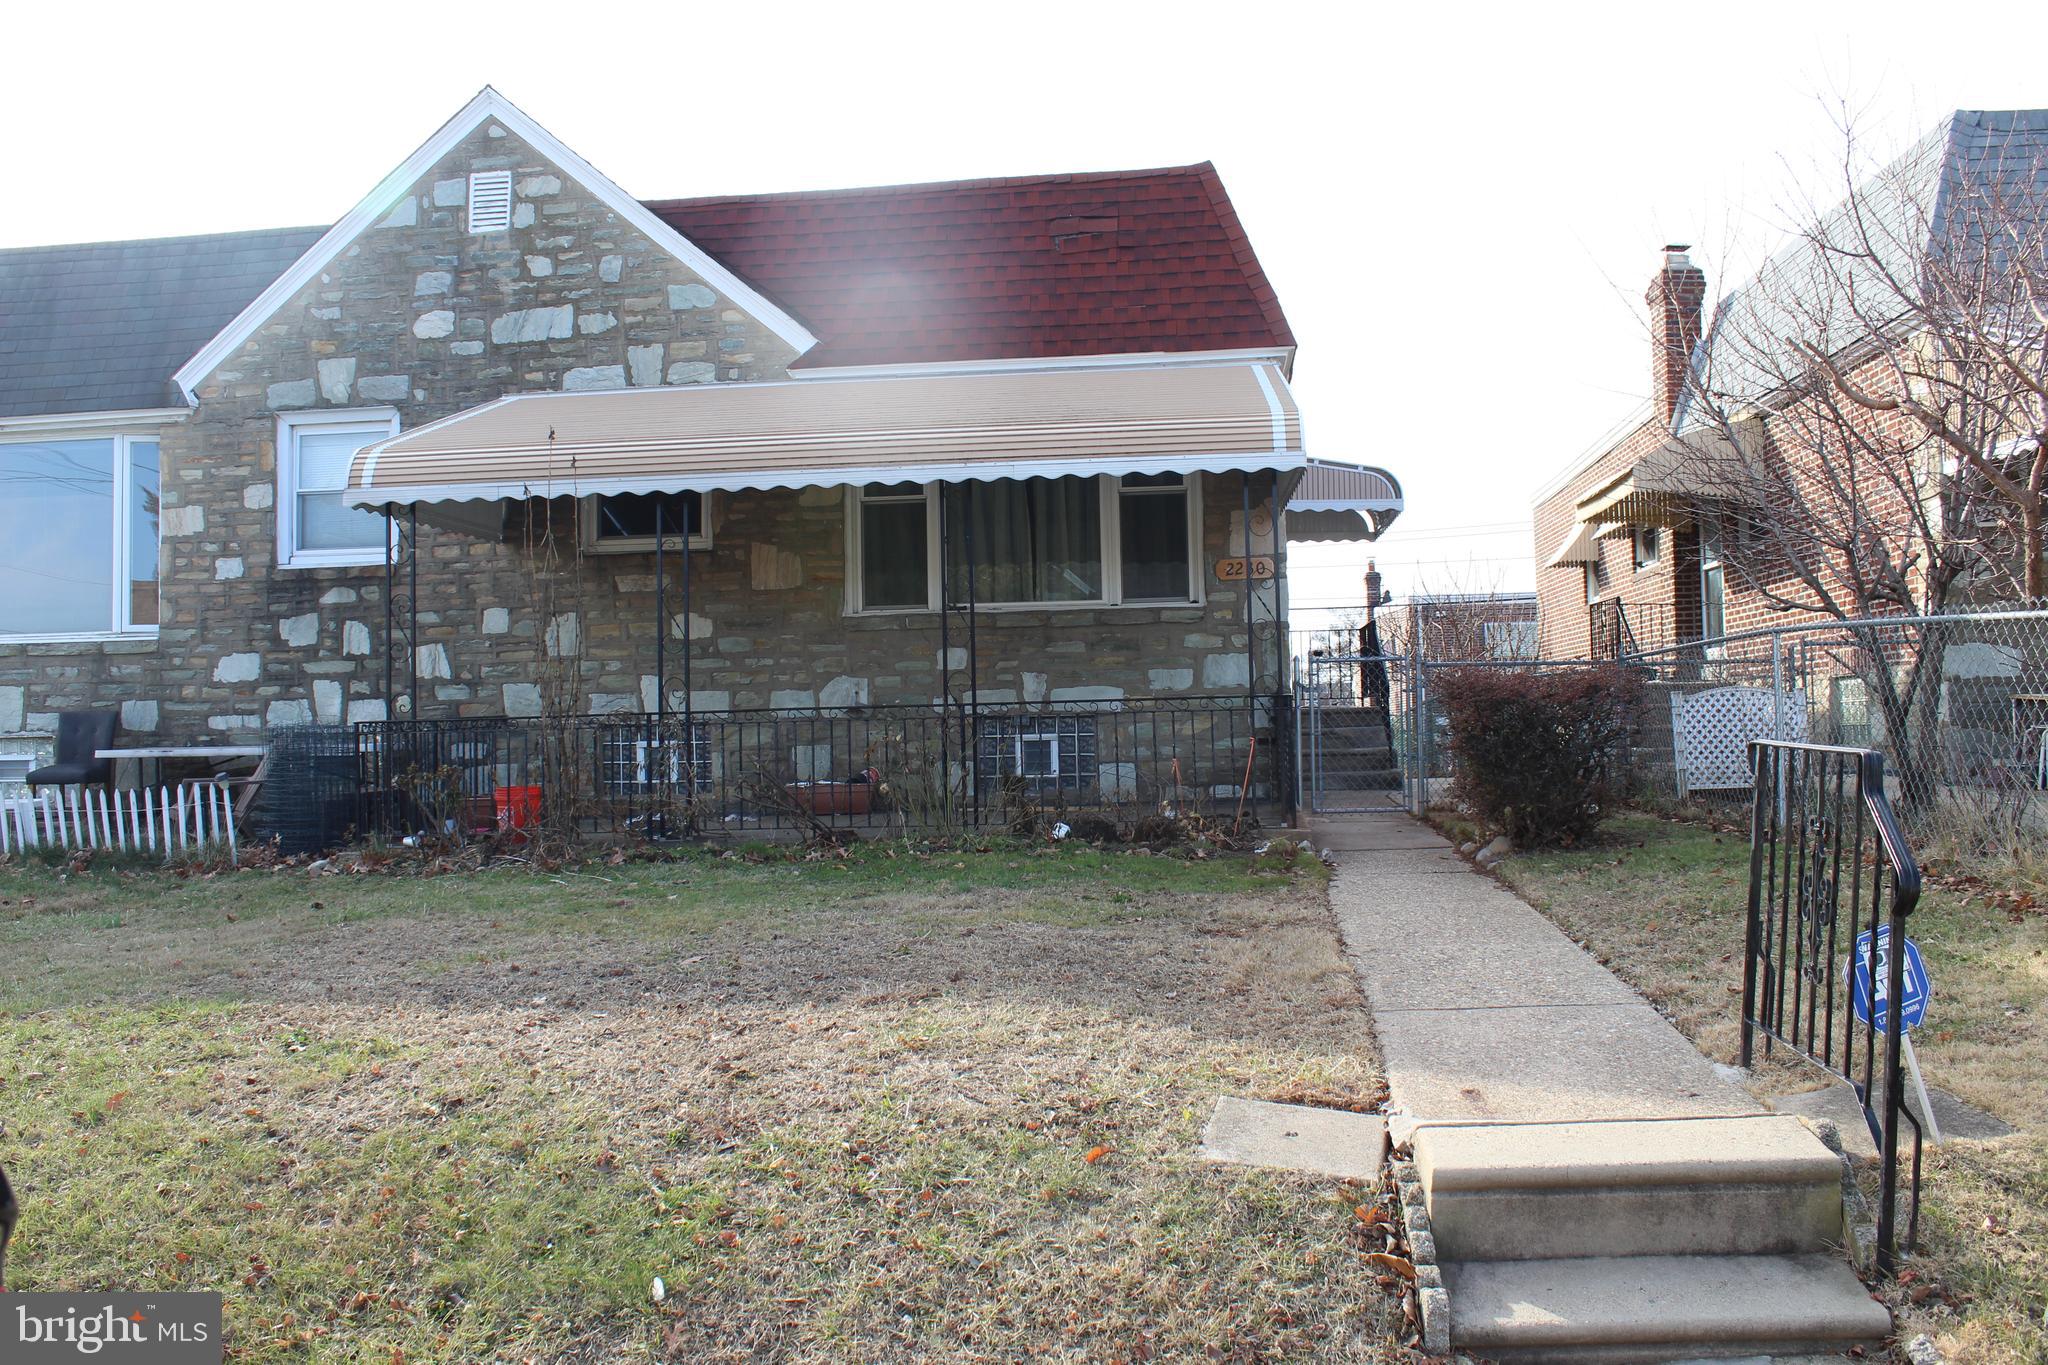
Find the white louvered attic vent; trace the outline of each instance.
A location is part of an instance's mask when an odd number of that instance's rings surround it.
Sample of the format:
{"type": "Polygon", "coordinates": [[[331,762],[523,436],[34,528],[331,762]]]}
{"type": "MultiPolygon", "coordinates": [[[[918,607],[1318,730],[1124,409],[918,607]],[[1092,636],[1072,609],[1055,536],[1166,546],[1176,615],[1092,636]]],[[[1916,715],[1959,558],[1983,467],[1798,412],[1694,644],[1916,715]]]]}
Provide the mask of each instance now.
{"type": "Polygon", "coordinates": [[[469,177],[468,194],[468,224],[470,233],[481,233],[507,230],[510,226],[512,209],[512,185],[510,171],[473,172],[469,177]]]}

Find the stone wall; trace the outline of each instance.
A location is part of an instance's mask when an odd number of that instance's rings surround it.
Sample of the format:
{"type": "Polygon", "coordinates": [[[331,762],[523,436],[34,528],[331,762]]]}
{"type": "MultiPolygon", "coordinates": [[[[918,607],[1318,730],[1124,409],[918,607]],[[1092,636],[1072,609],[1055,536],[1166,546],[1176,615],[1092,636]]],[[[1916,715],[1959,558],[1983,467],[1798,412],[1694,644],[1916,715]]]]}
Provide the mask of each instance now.
{"type": "MultiPolygon", "coordinates": [[[[509,393],[783,379],[795,354],[784,341],[506,129],[485,125],[457,147],[201,384],[196,412],[163,432],[162,621],[158,639],[0,647],[0,730],[47,729],[56,710],[120,704],[126,731],[176,742],[249,739],[276,725],[383,717],[384,569],[281,567],[277,541],[278,417],[297,412],[391,407],[408,430],[509,393]],[[468,174],[500,168],[514,175],[513,229],[472,236],[464,218],[468,174]]],[[[418,715],[526,715],[551,702],[592,711],[646,709],[656,700],[652,555],[577,555],[564,509],[556,509],[562,550],[545,573],[522,524],[496,540],[423,529],[419,552],[418,715]]],[[[845,615],[845,495],[837,489],[716,495],[711,501],[713,548],[694,558],[693,684],[702,708],[929,700],[940,689],[939,626],[932,614],[845,615]]],[[[985,614],[980,627],[982,696],[990,701],[1238,692],[1247,684],[1241,587],[1208,580],[1206,606],[985,614]]],[[[1200,568],[1242,550],[1238,480],[1210,478],[1200,568]]],[[[1261,630],[1261,688],[1280,687],[1273,636],[1261,630]]],[[[670,686],[681,682],[679,618],[671,622],[670,686]]],[[[1270,620],[1282,585],[1261,585],[1260,620],[1270,620]]]]}

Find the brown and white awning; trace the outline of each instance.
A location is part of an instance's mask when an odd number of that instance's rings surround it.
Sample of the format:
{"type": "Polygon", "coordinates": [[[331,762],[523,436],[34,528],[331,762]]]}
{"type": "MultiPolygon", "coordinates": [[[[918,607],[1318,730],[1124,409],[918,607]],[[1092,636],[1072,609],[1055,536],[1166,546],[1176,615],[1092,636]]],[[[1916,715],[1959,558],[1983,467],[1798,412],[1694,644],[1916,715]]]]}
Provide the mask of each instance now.
{"type": "Polygon", "coordinates": [[[1292,541],[1372,541],[1384,533],[1405,506],[1402,490],[1392,475],[1381,469],[1311,458],[1285,503],[1287,540],[1292,541]]]}
{"type": "Polygon", "coordinates": [[[1764,440],[1761,423],[1738,424],[1733,438],[1719,429],[1704,429],[1677,436],[1640,458],[1621,475],[1578,500],[1575,514],[1581,523],[1599,521],[1621,526],[1669,526],[1690,522],[1694,508],[1704,502],[1750,500],[1758,495],[1761,483],[1757,470],[1764,440]]]}
{"type": "Polygon", "coordinates": [[[416,507],[429,521],[428,506],[517,498],[806,487],[875,483],[990,480],[1075,475],[1307,469],[1299,414],[1279,369],[1265,362],[1205,366],[1075,369],[687,386],[510,396],[362,448],[351,464],[346,501],[361,508],[416,507]]]}

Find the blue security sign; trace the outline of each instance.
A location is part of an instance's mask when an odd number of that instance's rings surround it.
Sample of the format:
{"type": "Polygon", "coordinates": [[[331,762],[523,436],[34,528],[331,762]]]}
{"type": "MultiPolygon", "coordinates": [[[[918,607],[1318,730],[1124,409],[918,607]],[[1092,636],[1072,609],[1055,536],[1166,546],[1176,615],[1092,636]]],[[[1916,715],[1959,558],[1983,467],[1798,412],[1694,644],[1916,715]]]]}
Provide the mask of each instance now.
{"type": "MultiPolygon", "coordinates": [[[[1878,1028],[1885,1028],[1889,1007],[1891,933],[1889,924],[1876,929],[1875,983],[1872,979],[1872,930],[1860,932],[1844,971],[1856,1020],[1868,1024],[1875,1015],[1878,1028]]],[[[1910,1030],[1922,1022],[1931,996],[1931,984],[1919,949],[1911,939],[1905,939],[1900,1016],[1904,1030],[1910,1030]]]]}

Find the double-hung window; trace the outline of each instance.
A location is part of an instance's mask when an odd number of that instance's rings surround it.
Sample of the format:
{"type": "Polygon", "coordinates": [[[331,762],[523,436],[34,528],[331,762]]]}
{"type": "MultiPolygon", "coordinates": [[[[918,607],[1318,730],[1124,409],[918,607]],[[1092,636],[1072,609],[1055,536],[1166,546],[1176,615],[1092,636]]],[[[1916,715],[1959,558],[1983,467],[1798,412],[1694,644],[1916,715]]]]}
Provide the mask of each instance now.
{"type": "Polygon", "coordinates": [[[1699,525],[1700,561],[1702,605],[1702,637],[1707,640],[1716,640],[1725,635],[1725,551],[1724,528],[1717,519],[1703,518],[1699,525]]]}
{"type": "Polygon", "coordinates": [[[907,483],[869,485],[853,493],[849,504],[850,606],[855,611],[898,611],[935,608],[943,594],[990,609],[1199,602],[1197,495],[1193,481],[1180,474],[1040,477],[939,486],[907,483]],[[937,552],[943,528],[945,555],[937,552]]]}
{"type": "Polygon", "coordinates": [[[0,637],[55,637],[154,632],[158,621],[160,447],[154,435],[53,435],[0,441],[0,637]]]}
{"type": "Polygon", "coordinates": [[[388,558],[388,526],[382,513],[349,506],[344,500],[351,462],[362,447],[395,434],[400,426],[397,412],[387,409],[290,414],[279,419],[278,450],[278,563],[287,568],[380,565],[388,558]]]}

